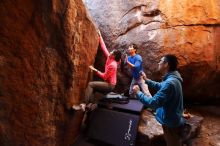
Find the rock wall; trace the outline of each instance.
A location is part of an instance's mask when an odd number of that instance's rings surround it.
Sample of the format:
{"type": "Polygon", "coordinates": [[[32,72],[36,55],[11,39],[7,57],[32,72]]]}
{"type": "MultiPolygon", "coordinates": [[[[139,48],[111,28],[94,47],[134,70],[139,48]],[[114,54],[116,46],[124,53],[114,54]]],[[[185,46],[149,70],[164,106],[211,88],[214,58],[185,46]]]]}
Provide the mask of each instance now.
{"type": "MultiPolygon", "coordinates": [[[[196,0],[192,2],[191,0],[172,0],[168,1],[164,0],[154,0],[150,1],[144,0],[129,1],[119,0],[111,0],[107,1],[99,0],[83,0],[94,20],[97,24],[103,35],[105,41],[110,50],[114,48],[117,49],[126,50],[129,44],[135,43],[140,47],[139,52],[143,58],[145,71],[149,78],[160,80],[160,76],[156,72],[159,60],[164,54],[171,53],[176,55],[179,59],[180,64],[179,68],[184,80],[184,94],[186,99],[200,101],[213,101],[211,99],[220,99],[220,93],[218,90],[220,87],[220,70],[219,66],[220,62],[220,49],[219,40],[220,18],[220,0],[212,0],[208,1],[204,0],[196,0]]],[[[129,83],[123,84],[128,85],[129,83]]]]}
{"type": "Polygon", "coordinates": [[[79,132],[80,123],[82,118],[82,113],[78,113],[74,112],[69,109],[73,103],[77,103],[81,101],[88,81],[89,71],[88,66],[94,62],[95,57],[98,45],[98,37],[94,26],[87,15],[82,1],[62,0],[18,0],[14,1],[6,0],[1,0],[0,3],[0,146],[46,146],[71,145],[79,132]]]}

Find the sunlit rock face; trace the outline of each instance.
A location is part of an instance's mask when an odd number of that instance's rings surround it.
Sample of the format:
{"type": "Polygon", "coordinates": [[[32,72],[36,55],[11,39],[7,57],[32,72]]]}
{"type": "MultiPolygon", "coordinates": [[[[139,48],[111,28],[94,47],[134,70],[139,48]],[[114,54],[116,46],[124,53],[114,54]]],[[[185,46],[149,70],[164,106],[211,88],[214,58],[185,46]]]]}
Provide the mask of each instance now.
{"type": "Polygon", "coordinates": [[[61,0],[24,0],[10,1],[4,0],[0,2],[0,146],[47,146],[70,145],[74,140],[79,132],[79,128],[82,117],[82,113],[77,113],[70,110],[70,106],[74,103],[79,103],[83,96],[87,84],[89,71],[88,66],[94,62],[95,57],[98,44],[98,37],[94,26],[87,15],[82,1],[78,1],[69,0],[65,1],[61,0]]]}
{"type": "Polygon", "coordinates": [[[164,54],[173,53],[179,58],[179,68],[184,80],[184,96],[190,100],[207,101],[210,99],[220,99],[220,45],[219,41],[220,31],[220,0],[212,0],[208,1],[204,0],[197,0],[193,1],[189,0],[154,0],[150,1],[144,0],[129,1],[119,0],[84,0],[84,2],[97,25],[101,31],[109,49],[119,49],[126,50],[129,44],[136,43],[139,47],[139,52],[143,58],[145,71],[149,78],[159,80],[160,76],[156,73],[159,60],[164,54]]]}

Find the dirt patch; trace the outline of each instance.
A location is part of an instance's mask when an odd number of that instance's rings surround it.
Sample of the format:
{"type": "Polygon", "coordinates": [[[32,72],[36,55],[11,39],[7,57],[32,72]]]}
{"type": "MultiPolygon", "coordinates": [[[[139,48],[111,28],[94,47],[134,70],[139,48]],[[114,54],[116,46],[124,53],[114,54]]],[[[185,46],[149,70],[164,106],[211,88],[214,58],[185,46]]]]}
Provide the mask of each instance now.
{"type": "Polygon", "coordinates": [[[188,109],[192,114],[199,115],[205,118],[204,119],[201,129],[201,130],[199,134],[196,138],[192,139],[190,146],[220,146],[220,112],[220,107],[214,106],[195,106],[188,109]]]}

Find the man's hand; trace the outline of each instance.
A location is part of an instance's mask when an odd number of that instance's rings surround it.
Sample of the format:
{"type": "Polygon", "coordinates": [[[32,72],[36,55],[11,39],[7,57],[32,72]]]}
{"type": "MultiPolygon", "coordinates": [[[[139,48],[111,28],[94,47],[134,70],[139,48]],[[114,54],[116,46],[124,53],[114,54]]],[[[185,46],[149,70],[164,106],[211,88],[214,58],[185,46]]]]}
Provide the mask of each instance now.
{"type": "Polygon", "coordinates": [[[127,54],[126,53],[125,59],[126,63],[128,66],[129,67],[134,68],[136,66],[130,62],[129,62],[127,54]]]}
{"type": "Polygon", "coordinates": [[[147,80],[149,78],[147,78],[145,73],[142,71],[141,70],[140,75],[144,78],[142,79],[147,80]]]}
{"type": "Polygon", "coordinates": [[[97,72],[99,70],[96,69],[91,65],[88,67],[93,71],[97,72]]]}
{"type": "Polygon", "coordinates": [[[139,90],[140,92],[140,89],[138,85],[135,85],[133,88],[133,93],[136,95],[139,90]]]}

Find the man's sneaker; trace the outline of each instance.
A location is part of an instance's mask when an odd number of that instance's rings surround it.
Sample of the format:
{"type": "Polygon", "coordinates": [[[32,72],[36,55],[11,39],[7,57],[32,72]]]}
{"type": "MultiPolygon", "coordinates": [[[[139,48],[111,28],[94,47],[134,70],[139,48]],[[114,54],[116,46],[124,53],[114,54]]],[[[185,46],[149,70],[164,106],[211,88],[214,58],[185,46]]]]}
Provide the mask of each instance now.
{"type": "Polygon", "coordinates": [[[85,111],[86,105],[85,103],[82,103],[78,105],[74,105],[73,104],[72,109],[76,110],[80,110],[85,111]]]}

